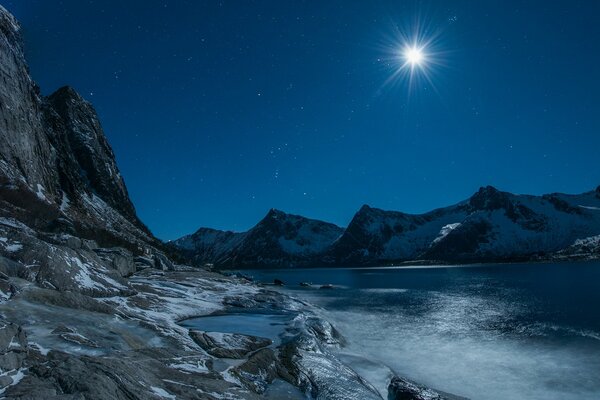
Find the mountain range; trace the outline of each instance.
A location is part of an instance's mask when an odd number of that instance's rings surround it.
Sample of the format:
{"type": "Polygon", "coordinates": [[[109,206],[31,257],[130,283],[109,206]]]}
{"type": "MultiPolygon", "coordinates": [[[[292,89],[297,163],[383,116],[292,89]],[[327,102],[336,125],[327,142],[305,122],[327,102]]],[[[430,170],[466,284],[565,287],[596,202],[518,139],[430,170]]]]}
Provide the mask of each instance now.
{"type": "Polygon", "coordinates": [[[448,263],[501,262],[552,259],[567,259],[593,257],[598,254],[598,236],[600,232],[600,186],[595,190],[576,195],[553,193],[540,196],[511,194],[489,186],[481,188],[469,198],[457,204],[420,214],[410,214],[394,211],[386,211],[365,205],[355,214],[346,229],[328,223],[272,210],[254,227],[247,232],[239,233],[204,228],[174,241],[172,245],[181,250],[194,264],[212,264],[221,268],[377,265],[407,262],[448,263]]]}
{"type": "MultiPolygon", "coordinates": [[[[212,264],[224,268],[367,265],[417,260],[463,262],[527,259],[574,259],[600,257],[600,189],[577,195],[552,194],[543,196],[512,195],[487,186],[459,204],[418,215],[361,207],[347,228],[272,209],[253,229],[240,233],[203,228],[168,245],[156,238],[138,217],[94,107],[68,85],[45,97],[30,76],[23,49],[20,26],[14,17],[0,5],[0,397],[11,399],[260,399],[275,381],[281,394],[301,390],[304,397],[333,399],[381,399],[385,397],[332,350],[344,347],[344,337],[310,304],[233,276],[227,276],[178,263],[187,259],[197,265],[212,264]],[[185,326],[181,321],[247,311],[261,315],[293,316],[287,323],[277,323],[286,337],[280,342],[241,333],[207,332],[185,326]]],[[[390,369],[368,373],[389,384],[387,398],[449,398],[433,390],[400,377],[390,369]]]]}

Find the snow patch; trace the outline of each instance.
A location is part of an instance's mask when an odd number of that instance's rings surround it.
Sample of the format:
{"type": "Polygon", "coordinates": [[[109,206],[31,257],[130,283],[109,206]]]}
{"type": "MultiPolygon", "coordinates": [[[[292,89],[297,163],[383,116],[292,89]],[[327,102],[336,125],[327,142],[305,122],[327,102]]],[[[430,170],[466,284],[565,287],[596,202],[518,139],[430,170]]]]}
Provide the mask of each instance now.
{"type": "Polygon", "coordinates": [[[176,396],[171,394],[165,390],[161,388],[153,386],[151,386],[151,390],[158,396],[165,399],[176,399],[176,396]]]}
{"type": "Polygon", "coordinates": [[[44,193],[45,189],[44,188],[41,184],[37,184],[37,189],[36,194],[39,199],[43,201],[48,201],[44,193]]]}
{"type": "Polygon", "coordinates": [[[14,244],[7,245],[4,249],[8,252],[15,252],[20,251],[23,247],[21,244],[17,243],[12,243],[14,244]]]}
{"type": "Polygon", "coordinates": [[[452,223],[446,225],[442,227],[438,235],[433,241],[432,243],[436,243],[440,241],[444,238],[452,231],[462,225],[460,224],[462,223],[452,223]]]}

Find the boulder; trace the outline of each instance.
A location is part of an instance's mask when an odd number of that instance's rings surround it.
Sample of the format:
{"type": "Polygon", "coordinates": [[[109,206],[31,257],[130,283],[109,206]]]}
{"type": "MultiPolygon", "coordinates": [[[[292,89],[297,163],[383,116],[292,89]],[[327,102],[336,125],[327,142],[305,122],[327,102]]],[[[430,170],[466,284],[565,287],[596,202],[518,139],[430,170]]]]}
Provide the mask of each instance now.
{"type": "Polygon", "coordinates": [[[133,255],[130,251],[120,247],[116,247],[112,248],[99,248],[94,250],[97,255],[103,260],[107,262],[109,266],[117,271],[121,276],[126,277],[131,275],[136,272],[136,267],[133,255]]]}
{"type": "Polygon", "coordinates": [[[450,398],[424,386],[417,384],[401,377],[393,377],[388,387],[388,400],[450,400],[450,398]]]}
{"type": "Polygon", "coordinates": [[[27,338],[24,330],[18,325],[8,322],[0,322],[0,370],[3,371],[17,370],[22,367],[25,358],[27,353],[27,338]]]}
{"type": "Polygon", "coordinates": [[[261,394],[265,392],[268,387],[276,378],[282,376],[290,380],[292,379],[281,366],[273,350],[269,348],[263,348],[250,356],[246,362],[232,369],[232,374],[238,378],[246,387],[256,393],[261,394]]]}
{"type": "Polygon", "coordinates": [[[139,271],[148,268],[155,268],[155,264],[154,260],[148,257],[142,256],[138,256],[134,258],[134,262],[136,267],[136,270],[139,271]]]}
{"type": "Polygon", "coordinates": [[[153,255],[154,263],[156,268],[163,270],[167,270],[171,271],[175,269],[173,264],[167,256],[162,253],[156,251],[153,255]]]}
{"type": "Polygon", "coordinates": [[[227,358],[238,359],[242,358],[251,352],[268,346],[273,343],[270,339],[253,336],[233,333],[208,332],[189,330],[190,337],[204,350],[209,354],[221,358],[227,358]]]}

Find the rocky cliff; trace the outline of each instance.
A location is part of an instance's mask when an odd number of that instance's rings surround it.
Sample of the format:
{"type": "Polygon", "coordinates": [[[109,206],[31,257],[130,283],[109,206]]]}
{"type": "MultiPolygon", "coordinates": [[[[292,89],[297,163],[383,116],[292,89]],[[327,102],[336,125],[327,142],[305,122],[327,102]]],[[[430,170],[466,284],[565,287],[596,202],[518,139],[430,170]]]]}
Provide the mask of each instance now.
{"type": "Polygon", "coordinates": [[[0,216],[15,217],[36,229],[55,232],[65,232],[92,239],[103,245],[121,245],[137,252],[150,244],[158,247],[159,243],[137,217],[111,148],[107,141],[94,108],[72,88],[64,87],[47,97],[43,97],[29,75],[21,43],[18,22],[3,9],[0,13],[0,72],[2,81],[0,87],[0,135],[2,142],[0,149],[0,216]]]}

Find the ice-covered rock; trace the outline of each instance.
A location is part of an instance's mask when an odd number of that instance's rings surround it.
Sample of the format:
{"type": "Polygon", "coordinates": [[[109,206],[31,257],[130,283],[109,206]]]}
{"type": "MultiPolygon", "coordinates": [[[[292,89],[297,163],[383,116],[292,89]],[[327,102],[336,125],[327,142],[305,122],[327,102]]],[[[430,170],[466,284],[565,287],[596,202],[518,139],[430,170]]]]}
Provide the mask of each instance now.
{"type": "Polygon", "coordinates": [[[271,339],[234,333],[206,332],[195,330],[190,330],[190,335],[197,344],[208,353],[216,357],[237,359],[242,358],[251,352],[268,346],[272,344],[271,339]]]}
{"type": "Polygon", "coordinates": [[[388,387],[388,400],[450,400],[450,398],[429,388],[423,386],[410,381],[404,378],[398,377],[393,377],[388,387]]]}

